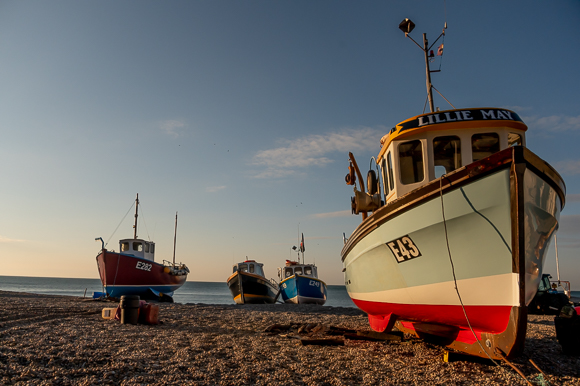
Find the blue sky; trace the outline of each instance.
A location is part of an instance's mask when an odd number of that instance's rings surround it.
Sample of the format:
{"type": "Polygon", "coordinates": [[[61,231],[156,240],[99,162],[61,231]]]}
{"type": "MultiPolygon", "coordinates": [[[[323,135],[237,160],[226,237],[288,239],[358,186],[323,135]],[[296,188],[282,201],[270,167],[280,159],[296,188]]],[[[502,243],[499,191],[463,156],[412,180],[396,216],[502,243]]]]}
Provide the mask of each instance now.
{"type": "MultiPolygon", "coordinates": [[[[432,42],[448,22],[441,72],[433,75],[433,85],[457,107],[505,107],[517,111],[528,125],[527,146],[559,170],[569,191],[558,238],[561,276],[580,291],[580,156],[576,147],[580,136],[579,70],[580,8],[579,1],[488,1],[484,2],[436,1],[126,1],[1,1],[0,6],[0,163],[2,183],[0,194],[0,275],[98,278],[95,257],[101,245],[93,239],[100,236],[115,250],[119,239],[132,236],[132,213],[120,224],[138,192],[142,205],[138,235],[156,241],[158,261],[172,257],[174,216],[178,210],[177,259],[191,267],[190,281],[226,281],[233,263],[248,257],[265,263],[266,275],[273,277],[298,241],[298,231],[305,233],[306,261],[316,261],[321,278],[331,284],[343,284],[340,257],[343,231],[348,236],[360,222],[360,216],[349,215],[352,189],[344,184],[350,150],[365,170],[371,156],[378,154],[380,137],[397,123],[422,112],[425,101],[424,61],[420,50],[397,29],[406,16],[417,24],[412,36],[419,42],[424,31],[432,42]]],[[[556,277],[553,244],[546,269],[556,277]]],[[[444,109],[449,105],[436,95],[434,104],[444,109]]]]}

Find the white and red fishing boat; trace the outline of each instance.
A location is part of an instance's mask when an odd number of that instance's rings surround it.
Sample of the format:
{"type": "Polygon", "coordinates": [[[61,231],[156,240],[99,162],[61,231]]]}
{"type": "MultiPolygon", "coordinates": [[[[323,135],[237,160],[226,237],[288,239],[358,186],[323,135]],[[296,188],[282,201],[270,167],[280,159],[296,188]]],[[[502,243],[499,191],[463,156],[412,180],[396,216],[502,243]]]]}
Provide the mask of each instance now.
{"type": "MultiPolygon", "coordinates": [[[[470,108],[441,111],[434,109],[429,63],[431,53],[425,33],[422,48],[425,54],[428,98],[431,112],[413,117],[398,124],[380,139],[381,149],[366,179],[366,187],[355,159],[351,153],[347,184],[355,186],[351,205],[353,213],[362,215],[362,222],[346,241],[341,253],[347,290],[354,303],[368,314],[370,326],[377,331],[387,331],[395,326],[401,330],[472,355],[494,358],[517,356],[523,351],[527,322],[527,308],[538,288],[548,247],[559,226],[560,213],[565,204],[565,184],[556,170],[526,147],[526,125],[515,112],[501,108],[470,108]]],[[[406,18],[399,27],[407,36],[415,25],[406,18]]]]}
{"type": "MultiPolygon", "coordinates": [[[[164,260],[162,264],[155,261],[155,243],[137,237],[137,224],[139,200],[138,194],[135,203],[135,215],[134,234],[133,238],[119,240],[119,252],[110,251],[106,249],[102,238],[96,238],[102,242],[102,248],[96,258],[101,281],[107,297],[119,298],[123,295],[138,295],[142,298],[149,299],[149,298],[167,300],[171,300],[173,293],[185,283],[189,270],[185,264],[175,262],[175,243],[176,237],[174,237],[174,250],[172,262],[164,260]]],[[[176,214],[175,231],[177,230],[177,216],[176,214]]]]}

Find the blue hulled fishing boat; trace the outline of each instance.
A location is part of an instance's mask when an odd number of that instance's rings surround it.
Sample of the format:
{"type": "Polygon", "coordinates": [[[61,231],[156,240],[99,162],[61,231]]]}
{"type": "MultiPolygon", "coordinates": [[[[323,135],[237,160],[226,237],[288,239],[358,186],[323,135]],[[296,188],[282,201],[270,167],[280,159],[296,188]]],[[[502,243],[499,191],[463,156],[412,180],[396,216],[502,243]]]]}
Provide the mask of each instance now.
{"type": "Polygon", "coordinates": [[[327,288],[325,282],[318,278],[317,269],[316,264],[304,264],[304,238],[302,234],[302,239],[298,253],[298,261],[286,260],[285,266],[278,268],[278,274],[280,281],[280,294],[285,303],[304,304],[318,304],[322,305],[326,302],[327,294],[327,288]],[[300,263],[300,251],[302,254],[302,263],[300,263]]]}

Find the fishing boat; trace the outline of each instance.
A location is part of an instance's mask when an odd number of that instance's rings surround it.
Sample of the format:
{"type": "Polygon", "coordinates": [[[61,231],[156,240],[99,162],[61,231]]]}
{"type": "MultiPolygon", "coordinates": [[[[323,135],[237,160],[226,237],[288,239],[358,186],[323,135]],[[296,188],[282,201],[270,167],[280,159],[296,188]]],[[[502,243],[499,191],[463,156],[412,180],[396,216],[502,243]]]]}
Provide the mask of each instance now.
{"type": "Polygon", "coordinates": [[[278,285],[273,279],[266,279],[263,268],[263,264],[252,260],[246,260],[233,266],[233,272],[227,280],[227,284],[236,304],[254,304],[275,303],[278,293],[278,285]]]}
{"type": "Polygon", "coordinates": [[[317,268],[315,264],[304,264],[304,254],[305,248],[303,234],[298,254],[298,261],[286,260],[285,266],[278,268],[278,274],[280,281],[279,287],[282,298],[285,303],[304,304],[317,304],[322,305],[326,302],[327,296],[327,287],[324,281],[318,278],[317,268]],[[302,254],[302,263],[300,263],[300,251],[302,254]]]}
{"type": "Polygon", "coordinates": [[[360,170],[352,152],[346,182],[355,187],[351,203],[352,213],[362,215],[362,221],[345,242],[341,255],[346,288],[354,303],[368,314],[369,324],[376,331],[389,331],[395,326],[400,330],[468,354],[495,359],[522,354],[526,333],[528,305],[532,300],[541,280],[548,247],[559,226],[560,213],[565,203],[565,183],[556,170],[526,147],[526,125],[517,113],[503,108],[470,108],[441,111],[434,109],[429,63],[433,54],[423,33],[423,47],[408,36],[415,25],[407,18],[398,27],[424,51],[427,77],[427,96],[431,111],[408,119],[398,124],[380,139],[381,149],[367,174],[366,187],[360,170]]]}
{"type": "Polygon", "coordinates": [[[119,240],[119,253],[112,250],[107,250],[101,237],[94,239],[101,241],[102,247],[96,258],[100,277],[106,296],[112,298],[119,298],[124,295],[138,295],[144,299],[156,299],[168,301],[172,300],[173,293],[185,283],[189,270],[184,263],[175,263],[175,248],[177,225],[177,215],[176,213],[173,261],[163,260],[163,264],[155,261],[155,243],[137,237],[137,224],[139,201],[138,194],[135,203],[135,218],[133,238],[119,240]]]}

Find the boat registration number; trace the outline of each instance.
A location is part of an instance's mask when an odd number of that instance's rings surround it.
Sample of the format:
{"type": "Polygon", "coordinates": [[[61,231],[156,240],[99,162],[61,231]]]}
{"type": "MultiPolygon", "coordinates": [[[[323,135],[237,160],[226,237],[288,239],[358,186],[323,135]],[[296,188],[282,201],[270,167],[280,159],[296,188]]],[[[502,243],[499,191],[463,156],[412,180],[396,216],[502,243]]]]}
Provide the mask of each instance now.
{"type": "Polygon", "coordinates": [[[400,263],[422,256],[418,248],[413,241],[408,235],[399,238],[392,241],[386,243],[396,259],[398,263],[400,263]]]}
{"type": "Polygon", "coordinates": [[[140,262],[137,262],[136,268],[142,270],[151,272],[152,264],[142,262],[138,261],[140,262]]]}

